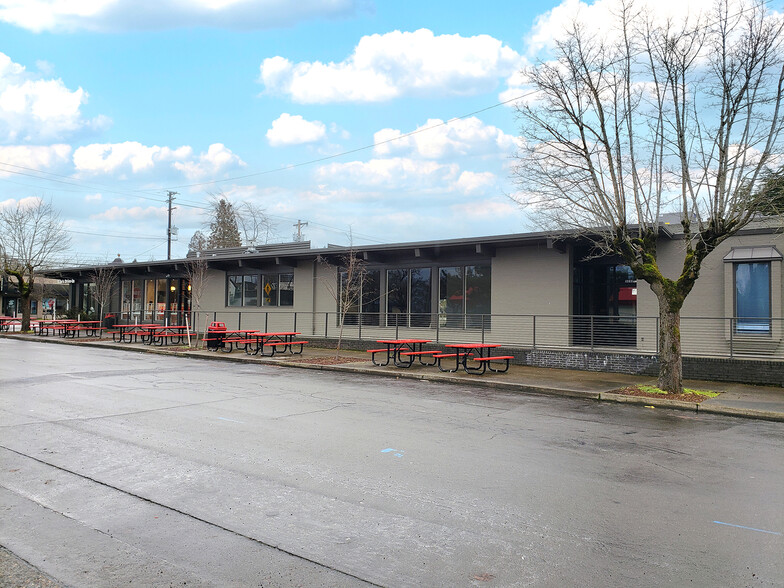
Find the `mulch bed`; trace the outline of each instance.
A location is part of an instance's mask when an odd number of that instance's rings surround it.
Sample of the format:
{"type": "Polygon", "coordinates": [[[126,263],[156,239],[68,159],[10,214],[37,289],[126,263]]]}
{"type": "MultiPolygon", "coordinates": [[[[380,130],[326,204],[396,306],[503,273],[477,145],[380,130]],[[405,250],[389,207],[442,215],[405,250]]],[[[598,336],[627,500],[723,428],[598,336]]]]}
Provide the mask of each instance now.
{"type": "Polygon", "coordinates": [[[638,386],[632,386],[612,391],[618,394],[633,396],[669,400],[674,400],[693,403],[700,403],[710,398],[708,396],[695,394],[661,394],[643,391],[638,386]]]}

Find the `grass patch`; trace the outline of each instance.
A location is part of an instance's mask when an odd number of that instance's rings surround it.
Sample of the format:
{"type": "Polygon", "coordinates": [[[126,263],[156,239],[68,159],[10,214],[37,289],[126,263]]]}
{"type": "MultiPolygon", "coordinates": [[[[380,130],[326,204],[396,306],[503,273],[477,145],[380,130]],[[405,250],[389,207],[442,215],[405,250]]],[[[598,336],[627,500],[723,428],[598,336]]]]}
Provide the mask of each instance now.
{"type": "MultiPolygon", "coordinates": [[[[691,394],[713,398],[717,397],[721,393],[705,390],[700,390],[685,388],[684,387],[683,394],[691,394]]],[[[636,387],[646,393],[667,395],[667,392],[657,387],[648,385],[640,385],[636,387]]]]}

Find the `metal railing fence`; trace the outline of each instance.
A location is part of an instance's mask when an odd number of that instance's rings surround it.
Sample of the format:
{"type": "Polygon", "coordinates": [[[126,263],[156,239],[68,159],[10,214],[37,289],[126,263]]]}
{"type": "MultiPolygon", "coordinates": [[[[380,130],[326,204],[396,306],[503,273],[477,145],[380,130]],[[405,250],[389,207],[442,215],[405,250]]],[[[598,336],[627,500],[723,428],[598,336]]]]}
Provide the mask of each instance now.
{"type": "MultiPolygon", "coordinates": [[[[346,340],[375,341],[381,339],[418,338],[431,340],[437,343],[486,342],[527,349],[560,350],[580,352],[594,351],[652,355],[658,352],[658,317],[581,315],[421,314],[345,313],[341,336],[346,340]]],[[[683,356],[726,358],[758,358],[784,360],[783,319],[757,319],[713,317],[681,317],[680,329],[683,356]]],[[[341,333],[340,313],[334,312],[312,312],[249,310],[224,310],[191,312],[189,323],[196,332],[204,332],[211,321],[221,321],[230,329],[254,329],[266,332],[297,331],[309,338],[337,339],[341,333]]],[[[173,324],[185,324],[185,314],[171,312],[156,320],[173,324]]],[[[131,313],[121,313],[117,320],[143,322],[150,319],[131,313]]]]}

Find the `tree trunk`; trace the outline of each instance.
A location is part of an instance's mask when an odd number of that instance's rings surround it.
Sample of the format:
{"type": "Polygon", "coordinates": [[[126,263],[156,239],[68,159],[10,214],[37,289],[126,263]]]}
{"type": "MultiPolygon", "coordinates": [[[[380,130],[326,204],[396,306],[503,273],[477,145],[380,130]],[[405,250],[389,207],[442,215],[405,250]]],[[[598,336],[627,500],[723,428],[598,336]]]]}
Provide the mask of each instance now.
{"type": "Polygon", "coordinates": [[[680,330],[680,311],[671,310],[667,301],[660,299],[659,326],[659,366],[658,387],[669,393],[680,394],[683,390],[683,375],[680,330]]]}
{"type": "Polygon", "coordinates": [[[31,303],[31,295],[28,291],[28,293],[20,293],[20,298],[22,310],[22,314],[21,331],[26,332],[30,331],[31,303]]]}

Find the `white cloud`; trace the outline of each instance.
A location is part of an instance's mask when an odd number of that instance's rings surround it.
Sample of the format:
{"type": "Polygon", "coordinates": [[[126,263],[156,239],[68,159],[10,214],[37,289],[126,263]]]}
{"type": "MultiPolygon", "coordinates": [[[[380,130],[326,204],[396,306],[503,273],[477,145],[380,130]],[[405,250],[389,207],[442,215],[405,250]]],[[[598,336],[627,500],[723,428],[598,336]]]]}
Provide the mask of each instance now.
{"type": "Polygon", "coordinates": [[[517,139],[494,126],[485,124],[476,117],[451,121],[445,125],[441,119],[430,119],[407,137],[396,139],[402,135],[401,131],[393,129],[383,129],[374,134],[375,154],[382,155],[404,152],[411,152],[429,159],[440,159],[444,157],[490,155],[496,154],[505,158],[515,149],[517,139]],[[424,132],[418,132],[424,129],[431,129],[424,132]]]}
{"type": "Polygon", "coordinates": [[[89,194],[85,196],[84,200],[88,202],[94,201],[98,201],[102,200],[102,194],[100,193],[97,193],[93,194],[89,194]]]}
{"type": "Polygon", "coordinates": [[[0,20],[35,32],[49,31],[66,32],[81,30],[105,32],[112,31],[147,30],[201,26],[248,30],[290,26],[299,22],[321,18],[332,18],[350,15],[357,10],[358,0],[300,0],[293,2],[282,0],[160,0],[154,2],[146,2],[138,0],[0,0],[0,20]]]}
{"type": "Polygon", "coordinates": [[[77,171],[94,174],[131,173],[136,174],[152,170],[158,165],[168,165],[184,174],[190,179],[197,179],[212,175],[217,175],[228,169],[246,165],[241,159],[220,143],[210,145],[207,152],[195,157],[191,146],[182,146],[175,149],[157,146],[146,146],[137,142],[127,141],[123,143],[107,144],[92,144],[78,148],[74,153],[73,160],[77,171]]]}
{"type": "MultiPolygon", "coordinates": [[[[527,40],[530,55],[536,55],[542,50],[554,47],[556,42],[564,38],[567,31],[577,22],[599,40],[617,37],[621,30],[616,26],[622,5],[622,0],[597,0],[591,4],[578,0],[564,0],[562,3],[538,17],[527,40]]],[[[634,11],[646,11],[651,14],[656,24],[665,24],[669,18],[674,22],[684,22],[688,18],[691,22],[698,17],[709,17],[715,12],[716,0],[637,0],[634,5],[634,11]]],[[[729,0],[729,10],[730,14],[739,12],[745,0],[729,0]]]]}
{"type": "Polygon", "coordinates": [[[39,205],[42,201],[41,197],[37,197],[28,197],[17,200],[12,198],[0,202],[0,209],[8,207],[15,207],[18,205],[23,208],[30,207],[34,207],[39,205]]]}
{"type": "Polygon", "coordinates": [[[391,158],[387,159],[375,159],[365,162],[357,161],[345,163],[333,163],[316,169],[316,178],[320,181],[338,181],[342,184],[351,184],[361,187],[375,189],[416,189],[420,194],[429,188],[446,186],[458,180],[459,176],[459,167],[455,164],[443,164],[406,158],[391,158]]]}
{"type": "Polygon", "coordinates": [[[469,95],[492,89],[497,85],[499,78],[505,78],[522,65],[521,56],[498,40],[488,35],[465,37],[458,35],[434,35],[428,28],[411,32],[393,32],[362,37],[351,56],[339,63],[303,62],[295,64],[280,56],[265,59],[260,68],[260,80],[269,92],[288,94],[297,103],[374,102],[388,100],[404,95],[469,95]]]}
{"type": "MultiPolygon", "coordinates": [[[[216,176],[227,170],[246,166],[245,162],[243,161],[229,149],[220,143],[216,143],[209,146],[208,151],[199,155],[198,160],[186,161],[182,162],[178,161],[173,164],[174,168],[180,170],[190,179],[200,179],[209,176],[216,176]]],[[[190,147],[186,148],[190,151],[190,147]]]]}
{"type": "Polygon", "coordinates": [[[266,136],[271,146],[275,147],[301,144],[314,142],[322,140],[326,135],[326,127],[321,121],[308,121],[299,115],[292,115],[284,113],[272,123],[272,127],[267,131],[266,136]]]}
{"type": "Polygon", "coordinates": [[[0,165],[0,177],[10,175],[17,171],[28,173],[32,170],[44,170],[68,163],[71,150],[71,146],[64,144],[56,144],[48,146],[10,146],[0,147],[0,161],[11,165],[4,166],[0,165]]]}
{"type": "Polygon", "coordinates": [[[82,119],[81,106],[87,102],[88,94],[81,88],[69,90],[61,79],[41,79],[30,73],[21,65],[13,62],[7,55],[0,53],[0,138],[0,142],[10,143],[33,142],[43,142],[61,138],[86,127],[99,129],[105,127],[109,121],[105,116],[89,120],[82,119]]]}
{"type": "Polygon", "coordinates": [[[496,181],[496,176],[490,172],[479,172],[463,171],[454,185],[455,189],[465,194],[475,194],[480,193],[488,187],[493,185],[496,181]]]}
{"type": "MultiPolygon", "coordinates": [[[[137,142],[127,141],[123,143],[109,144],[93,144],[77,148],[74,154],[74,163],[77,171],[96,173],[113,173],[119,169],[129,167],[132,172],[136,173],[153,168],[156,162],[172,159],[173,153],[170,148],[157,146],[147,147],[137,142]]],[[[190,148],[187,148],[187,155],[191,155],[190,148]]]]}

